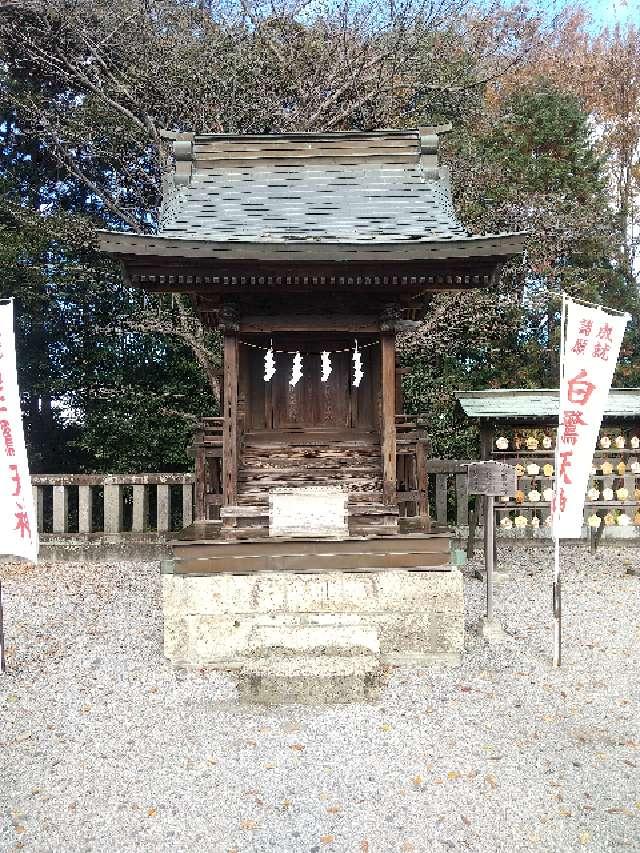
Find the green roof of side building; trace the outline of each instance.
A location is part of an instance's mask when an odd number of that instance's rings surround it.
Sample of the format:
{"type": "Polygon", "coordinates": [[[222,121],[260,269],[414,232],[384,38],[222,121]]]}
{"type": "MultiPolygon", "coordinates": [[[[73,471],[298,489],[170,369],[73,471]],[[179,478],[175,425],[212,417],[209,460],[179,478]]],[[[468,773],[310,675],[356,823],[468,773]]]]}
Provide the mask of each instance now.
{"type": "MultiPolygon", "coordinates": [[[[547,420],[559,417],[559,389],[489,389],[477,391],[457,392],[457,397],[464,412],[468,417],[495,420],[547,420]]],[[[640,419],[640,388],[626,388],[624,389],[611,389],[604,415],[607,418],[629,418],[640,419]]]]}

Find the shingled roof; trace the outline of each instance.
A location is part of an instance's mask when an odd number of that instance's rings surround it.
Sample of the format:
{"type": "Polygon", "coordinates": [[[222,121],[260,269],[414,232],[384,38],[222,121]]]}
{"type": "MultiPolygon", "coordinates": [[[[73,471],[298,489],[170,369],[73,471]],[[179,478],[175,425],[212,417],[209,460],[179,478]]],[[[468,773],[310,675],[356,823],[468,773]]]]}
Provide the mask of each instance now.
{"type": "Polygon", "coordinates": [[[275,151],[259,138],[248,141],[211,139],[198,137],[184,153],[193,164],[188,183],[169,182],[169,194],[162,211],[161,234],[169,236],[221,240],[247,239],[259,241],[298,240],[362,241],[381,240],[442,240],[469,236],[454,215],[448,170],[423,163],[416,134],[393,134],[348,137],[333,135],[311,141],[277,140],[275,151]],[[344,148],[344,143],[366,143],[355,149],[344,148]],[[225,154],[231,160],[208,159],[225,154]],[[254,150],[262,159],[248,159],[254,150]]]}
{"type": "MultiPolygon", "coordinates": [[[[488,389],[479,391],[457,392],[457,397],[466,415],[473,418],[489,419],[494,421],[541,420],[557,419],[559,415],[559,389],[488,389]]],[[[640,419],[640,389],[636,388],[610,389],[604,415],[607,418],[627,418],[640,419]]]]}
{"type": "Polygon", "coordinates": [[[165,175],[159,232],[154,237],[101,232],[102,247],[115,254],[182,254],[203,257],[225,245],[236,257],[241,250],[229,244],[263,245],[262,258],[268,246],[281,246],[286,254],[293,246],[340,246],[345,256],[362,255],[363,247],[388,253],[395,245],[403,259],[499,255],[510,256],[522,250],[523,238],[518,234],[471,236],[457,219],[453,208],[448,168],[438,162],[438,127],[419,130],[244,136],[222,134],[182,135],[172,141],[173,162],[165,175]]]}

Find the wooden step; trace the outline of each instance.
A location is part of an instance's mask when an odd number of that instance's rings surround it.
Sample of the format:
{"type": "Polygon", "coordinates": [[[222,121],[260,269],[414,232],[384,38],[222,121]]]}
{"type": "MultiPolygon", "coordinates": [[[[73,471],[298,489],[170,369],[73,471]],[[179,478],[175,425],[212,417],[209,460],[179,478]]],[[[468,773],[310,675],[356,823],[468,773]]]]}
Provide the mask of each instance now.
{"type": "Polygon", "coordinates": [[[240,505],[230,505],[221,507],[220,514],[222,519],[239,517],[246,518],[261,518],[269,515],[268,505],[264,506],[240,505]]]}
{"type": "Polygon", "coordinates": [[[390,534],[385,528],[380,536],[371,535],[370,529],[364,535],[370,538],[352,538],[341,540],[308,540],[296,541],[268,538],[266,532],[261,535],[250,529],[240,530],[238,537],[253,541],[237,542],[233,536],[230,541],[198,542],[173,542],[174,572],[178,574],[207,574],[221,572],[244,574],[259,570],[282,571],[365,571],[385,569],[402,569],[450,571],[449,534],[416,534],[408,535],[390,534]]]}
{"type": "Polygon", "coordinates": [[[380,490],[382,486],[381,478],[358,478],[354,477],[348,478],[342,478],[333,476],[322,477],[317,474],[309,474],[305,475],[269,476],[259,477],[255,476],[245,477],[239,477],[238,482],[240,487],[244,484],[251,486],[264,486],[268,488],[288,488],[316,486],[320,487],[329,485],[342,486],[348,489],[367,488],[380,490]]]}
{"type": "Polygon", "coordinates": [[[353,460],[344,460],[343,462],[322,460],[303,460],[295,462],[291,460],[266,460],[259,462],[242,458],[239,471],[246,474],[261,474],[266,472],[281,473],[305,471],[320,471],[330,473],[355,474],[360,475],[364,472],[376,473],[382,471],[382,465],[368,460],[354,464],[353,460]]]}
{"type": "MultiPolygon", "coordinates": [[[[270,489],[259,490],[255,489],[247,490],[242,489],[237,496],[237,505],[268,505],[270,489]]],[[[360,491],[353,490],[349,492],[350,500],[356,500],[358,505],[366,503],[381,503],[383,495],[382,490],[360,491]]]]}
{"type": "Polygon", "coordinates": [[[397,505],[389,505],[374,503],[353,504],[349,500],[348,509],[349,516],[399,516],[399,509],[397,505]]]}

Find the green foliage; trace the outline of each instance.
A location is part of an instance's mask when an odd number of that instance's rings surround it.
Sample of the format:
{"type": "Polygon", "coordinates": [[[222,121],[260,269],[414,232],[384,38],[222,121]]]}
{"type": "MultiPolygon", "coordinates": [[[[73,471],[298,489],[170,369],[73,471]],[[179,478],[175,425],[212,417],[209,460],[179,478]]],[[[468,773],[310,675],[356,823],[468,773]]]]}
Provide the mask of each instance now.
{"type": "Polygon", "coordinates": [[[92,225],[74,214],[58,213],[42,217],[11,201],[6,192],[0,203],[0,297],[14,296],[18,367],[31,465],[33,472],[183,470],[191,465],[185,454],[196,417],[218,413],[209,385],[186,347],[169,335],[151,334],[143,328],[127,328],[126,323],[148,315],[158,301],[124,285],[115,267],[94,249],[92,225]]]}
{"type": "Polygon", "coordinates": [[[460,129],[449,142],[457,200],[472,231],[498,232],[522,228],[531,233],[522,266],[505,269],[499,289],[491,295],[492,306],[498,305],[500,292],[506,298],[501,311],[493,313],[473,295],[467,295],[465,308],[452,306],[450,298],[440,297],[434,301],[433,315],[443,300],[448,307],[440,323],[431,322],[428,335],[418,337],[418,347],[405,347],[404,363],[412,369],[404,384],[408,411],[430,413],[435,455],[468,458],[478,453],[476,428],[466,423],[456,402],[455,391],[494,387],[557,387],[560,301],[549,294],[564,290],[572,295],[636,314],[629,329],[615,382],[620,386],[640,383],[637,318],[638,298],[635,283],[624,276],[620,254],[623,243],[620,222],[609,207],[603,162],[596,154],[587,118],[575,97],[559,92],[542,82],[534,88],[518,91],[504,102],[498,115],[487,115],[481,127],[460,129]]]}
{"type": "MultiPolygon", "coordinates": [[[[453,121],[455,130],[446,140],[445,161],[450,162],[456,204],[472,232],[530,231],[524,263],[506,267],[500,282],[485,293],[434,296],[422,330],[402,344],[403,360],[412,370],[405,380],[406,410],[430,414],[435,454],[468,458],[477,452],[476,426],[466,423],[455,401],[455,391],[483,387],[528,387],[557,385],[558,302],[548,295],[561,290],[637,314],[637,293],[624,262],[622,220],[611,211],[604,161],[596,153],[589,121],[577,98],[541,80],[492,103],[481,80],[495,79],[515,64],[538,25],[523,7],[512,7],[481,18],[454,0],[435,5],[429,13],[375,3],[274,14],[271,4],[216,9],[184,0],[116,0],[109,4],[55,0],[45,4],[10,4],[0,15],[0,38],[6,63],[0,73],[0,296],[15,295],[20,378],[34,471],[181,469],[191,464],[184,453],[195,418],[217,413],[211,373],[219,361],[219,343],[169,298],[154,298],[126,286],[116,268],[95,250],[95,227],[153,229],[157,218],[162,154],[161,131],[260,132],[434,125],[453,121]]],[[[616,380],[620,384],[640,384],[640,333],[635,318],[627,336],[616,380]]]]}

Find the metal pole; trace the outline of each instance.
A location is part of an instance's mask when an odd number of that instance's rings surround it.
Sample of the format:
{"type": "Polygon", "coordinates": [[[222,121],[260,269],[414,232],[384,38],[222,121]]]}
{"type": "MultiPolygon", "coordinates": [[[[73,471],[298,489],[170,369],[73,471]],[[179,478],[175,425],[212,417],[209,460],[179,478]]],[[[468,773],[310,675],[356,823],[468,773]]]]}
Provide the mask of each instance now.
{"type": "Polygon", "coordinates": [[[559,667],[561,663],[561,590],[559,537],[555,537],[555,568],[553,588],[553,604],[554,626],[554,646],[553,667],[559,667]]]}
{"type": "Polygon", "coordinates": [[[485,497],[486,515],[485,521],[486,525],[486,536],[485,561],[486,579],[487,621],[493,620],[493,577],[494,555],[494,495],[488,495],[485,497]]]}
{"type": "MultiPolygon", "coordinates": [[[[561,431],[561,424],[559,423],[556,435],[555,462],[555,491],[554,536],[555,540],[554,555],[554,579],[552,587],[552,591],[554,626],[554,641],[553,666],[558,668],[561,664],[561,641],[562,637],[561,626],[561,580],[559,526],[560,510],[560,495],[561,487],[559,473],[559,450],[561,431]]],[[[568,306],[568,297],[563,293],[562,298],[560,332],[559,374],[560,386],[560,399],[562,405],[562,391],[564,376],[564,359],[566,315],[568,306]]]]}
{"type": "Polygon", "coordinates": [[[3,624],[3,618],[2,595],[2,586],[0,581],[0,673],[6,672],[5,657],[4,631],[3,624]]]}

